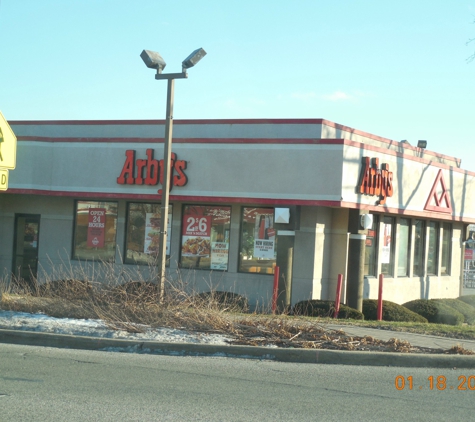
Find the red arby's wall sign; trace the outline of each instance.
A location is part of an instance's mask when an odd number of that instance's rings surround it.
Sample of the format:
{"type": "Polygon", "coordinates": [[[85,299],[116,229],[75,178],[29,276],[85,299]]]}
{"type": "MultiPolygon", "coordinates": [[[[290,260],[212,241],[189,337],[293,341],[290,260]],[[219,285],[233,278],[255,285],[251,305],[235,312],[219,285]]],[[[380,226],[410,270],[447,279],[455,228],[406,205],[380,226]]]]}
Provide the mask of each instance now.
{"type": "MultiPolygon", "coordinates": [[[[158,160],[153,157],[154,153],[153,149],[146,149],[146,159],[136,159],[136,150],[126,150],[126,159],[120,175],[117,179],[117,184],[140,185],[154,185],[163,184],[164,174],[164,159],[158,160]]],[[[187,166],[187,162],[183,160],[178,160],[176,153],[171,153],[171,160],[170,167],[172,176],[170,180],[170,190],[175,186],[186,186],[188,179],[184,171],[187,166]]],[[[160,188],[157,193],[162,193],[160,188]]]]}
{"type": "Polygon", "coordinates": [[[393,193],[393,173],[389,169],[389,164],[382,164],[380,169],[379,166],[379,159],[377,158],[363,157],[364,167],[361,176],[361,181],[359,187],[360,193],[380,197],[378,204],[384,205],[387,197],[392,197],[393,193]]]}

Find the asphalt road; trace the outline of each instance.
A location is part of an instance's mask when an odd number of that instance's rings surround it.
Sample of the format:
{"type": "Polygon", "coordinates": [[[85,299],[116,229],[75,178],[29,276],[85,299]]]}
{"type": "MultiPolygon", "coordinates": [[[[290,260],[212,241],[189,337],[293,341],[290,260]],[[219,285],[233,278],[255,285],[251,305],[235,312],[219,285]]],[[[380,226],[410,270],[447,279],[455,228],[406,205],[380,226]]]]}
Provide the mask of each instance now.
{"type": "Polygon", "coordinates": [[[46,347],[0,344],[0,421],[269,421],[421,421],[472,420],[475,409],[475,370],[408,368],[286,363],[260,360],[207,357],[164,356],[50,348],[46,347]]]}

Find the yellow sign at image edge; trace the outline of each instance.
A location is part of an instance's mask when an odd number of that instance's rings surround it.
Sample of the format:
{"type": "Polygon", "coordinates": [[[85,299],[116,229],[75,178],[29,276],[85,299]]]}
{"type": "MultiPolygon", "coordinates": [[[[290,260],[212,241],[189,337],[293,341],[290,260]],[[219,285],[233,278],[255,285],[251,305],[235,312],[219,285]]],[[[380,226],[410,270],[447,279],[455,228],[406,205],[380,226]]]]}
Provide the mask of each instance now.
{"type": "Polygon", "coordinates": [[[0,111],[0,168],[5,169],[14,169],[16,165],[16,153],[17,141],[16,137],[8,123],[5,119],[2,113],[0,111]]]}
{"type": "Polygon", "coordinates": [[[0,169],[0,191],[6,191],[8,188],[8,170],[6,169],[0,169]]]}

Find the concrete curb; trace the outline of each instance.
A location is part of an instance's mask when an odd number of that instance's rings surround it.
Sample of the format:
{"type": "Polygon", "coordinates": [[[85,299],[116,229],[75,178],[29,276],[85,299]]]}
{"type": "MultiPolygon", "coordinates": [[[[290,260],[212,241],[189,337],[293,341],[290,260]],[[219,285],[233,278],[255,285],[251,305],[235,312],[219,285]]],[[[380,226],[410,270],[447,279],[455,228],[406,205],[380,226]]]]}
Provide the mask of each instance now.
{"type": "Polygon", "coordinates": [[[380,352],[369,352],[353,351],[294,349],[245,346],[234,346],[184,343],[169,343],[146,341],[115,339],[34,332],[26,331],[0,329],[0,343],[4,343],[62,348],[143,353],[170,355],[201,356],[219,356],[237,358],[246,358],[284,362],[351,365],[440,368],[475,368],[475,356],[463,355],[431,354],[411,354],[380,352]]]}

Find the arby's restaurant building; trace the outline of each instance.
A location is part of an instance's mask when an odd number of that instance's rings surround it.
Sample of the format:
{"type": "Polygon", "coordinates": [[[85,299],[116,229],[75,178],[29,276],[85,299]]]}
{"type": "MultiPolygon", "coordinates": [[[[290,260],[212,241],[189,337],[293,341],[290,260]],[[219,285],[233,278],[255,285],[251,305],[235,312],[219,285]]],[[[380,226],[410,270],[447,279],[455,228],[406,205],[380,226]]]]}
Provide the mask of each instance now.
{"type": "MultiPolygon", "coordinates": [[[[338,275],[343,274],[343,302],[351,304],[362,298],[377,298],[379,275],[384,276],[384,299],[400,303],[419,298],[448,298],[475,292],[463,276],[468,256],[466,248],[470,224],[475,224],[475,206],[469,193],[475,188],[475,174],[461,169],[461,160],[402,142],[397,142],[321,119],[254,120],[179,120],[174,122],[169,216],[167,232],[168,280],[180,282],[197,291],[220,290],[246,295],[252,305],[268,306],[272,297],[275,268],[283,262],[285,288],[292,304],[305,299],[334,299],[338,275]]],[[[113,268],[120,284],[126,272],[146,280],[157,260],[161,213],[160,204],[164,172],[163,149],[165,121],[147,120],[139,121],[8,121],[17,138],[16,168],[9,173],[8,191],[0,192],[0,277],[34,279],[41,283],[61,276],[59,269],[99,275],[113,268]]]]}

